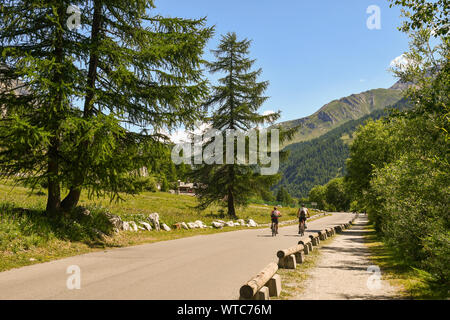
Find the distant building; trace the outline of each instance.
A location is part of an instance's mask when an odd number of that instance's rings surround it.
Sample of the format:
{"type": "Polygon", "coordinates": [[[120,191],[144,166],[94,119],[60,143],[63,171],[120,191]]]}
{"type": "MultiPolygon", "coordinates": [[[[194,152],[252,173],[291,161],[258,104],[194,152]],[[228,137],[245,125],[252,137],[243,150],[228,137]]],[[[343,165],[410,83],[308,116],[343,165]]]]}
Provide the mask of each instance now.
{"type": "Polygon", "coordinates": [[[194,195],[196,194],[196,190],[198,189],[199,185],[198,183],[186,183],[179,180],[178,183],[177,190],[177,194],[194,195]]]}

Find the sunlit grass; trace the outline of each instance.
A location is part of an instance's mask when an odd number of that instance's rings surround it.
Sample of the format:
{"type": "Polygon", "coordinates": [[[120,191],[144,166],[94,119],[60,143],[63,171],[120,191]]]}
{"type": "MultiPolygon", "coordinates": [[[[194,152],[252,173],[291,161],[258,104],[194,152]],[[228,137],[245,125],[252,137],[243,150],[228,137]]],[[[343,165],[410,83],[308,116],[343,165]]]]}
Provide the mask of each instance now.
{"type": "Polygon", "coordinates": [[[394,250],[383,243],[382,239],[377,235],[372,225],[368,227],[367,241],[366,244],[369,249],[371,254],[370,258],[372,262],[383,270],[383,277],[393,285],[399,288],[402,296],[407,299],[448,299],[450,288],[442,284],[438,284],[431,279],[430,275],[424,271],[413,268],[407,264],[397,256],[394,250]]]}
{"type": "MultiPolygon", "coordinates": [[[[45,216],[46,190],[34,190],[33,192],[28,188],[2,181],[0,185],[0,271],[32,264],[99,250],[105,250],[109,248],[128,246],[193,236],[240,230],[246,228],[242,227],[215,229],[174,230],[170,232],[142,231],[136,232],[121,232],[112,236],[103,238],[93,238],[89,231],[89,227],[75,222],[76,226],[70,225],[59,226],[45,216]]],[[[195,197],[158,192],[157,193],[145,192],[137,196],[121,195],[125,201],[117,202],[112,202],[108,199],[88,199],[87,194],[83,192],[80,203],[81,206],[94,207],[107,210],[122,217],[126,221],[131,220],[138,221],[143,219],[142,215],[147,216],[151,213],[158,212],[162,223],[165,223],[171,227],[178,222],[188,222],[200,220],[208,224],[217,219],[230,220],[218,206],[213,206],[204,211],[196,210],[197,201],[195,197]]],[[[251,204],[247,207],[237,209],[238,218],[246,219],[251,218],[258,223],[269,223],[272,207],[260,204],[251,204]]],[[[296,208],[280,208],[283,216],[280,221],[296,219],[296,208]]]]}

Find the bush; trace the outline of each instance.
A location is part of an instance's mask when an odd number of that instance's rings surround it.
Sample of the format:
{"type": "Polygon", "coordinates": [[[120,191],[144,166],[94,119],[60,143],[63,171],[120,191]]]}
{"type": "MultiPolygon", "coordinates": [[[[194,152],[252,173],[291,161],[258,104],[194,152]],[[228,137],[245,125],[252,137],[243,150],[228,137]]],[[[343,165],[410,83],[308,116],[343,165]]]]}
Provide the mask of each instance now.
{"type": "Polygon", "coordinates": [[[448,210],[449,206],[450,192],[447,169],[435,161],[427,161],[424,155],[415,158],[410,156],[405,156],[381,169],[376,170],[372,186],[378,200],[377,208],[372,210],[377,214],[376,219],[386,240],[392,247],[396,248],[401,257],[412,264],[428,271],[439,281],[447,283],[450,279],[450,234],[449,230],[450,224],[448,210]]]}

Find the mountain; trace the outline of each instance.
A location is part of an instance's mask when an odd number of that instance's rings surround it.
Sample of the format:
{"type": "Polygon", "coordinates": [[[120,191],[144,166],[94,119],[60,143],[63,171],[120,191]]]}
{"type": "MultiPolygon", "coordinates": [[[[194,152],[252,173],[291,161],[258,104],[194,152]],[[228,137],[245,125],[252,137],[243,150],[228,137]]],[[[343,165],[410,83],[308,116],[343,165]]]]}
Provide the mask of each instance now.
{"type": "MultiPolygon", "coordinates": [[[[326,184],[330,180],[336,177],[345,175],[346,171],[345,164],[346,160],[349,156],[349,145],[353,139],[353,135],[356,129],[370,119],[377,119],[388,114],[387,109],[377,110],[356,120],[351,120],[344,123],[317,138],[289,145],[284,149],[290,152],[287,160],[281,163],[280,170],[282,174],[282,180],[272,189],[277,190],[284,186],[293,197],[307,197],[309,192],[314,186],[326,184]]],[[[402,111],[410,107],[403,98],[391,107],[402,111]]]]}
{"type": "Polygon", "coordinates": [[[403,97],[402,90],[410,85],[398,82],[388,89],[375,89],[357,94],[353,94],[347,97],[332,101],[325,105],[312,115],[307,117],[279,123],[277,125],[287,128],[291,128],[296,126],[300,127],[290,144],[298,142],[307,141],[320,136],[350,120],[356,120],[377,110],[382,110],[389,106],[393,105],[400,101],[403,97]]]}

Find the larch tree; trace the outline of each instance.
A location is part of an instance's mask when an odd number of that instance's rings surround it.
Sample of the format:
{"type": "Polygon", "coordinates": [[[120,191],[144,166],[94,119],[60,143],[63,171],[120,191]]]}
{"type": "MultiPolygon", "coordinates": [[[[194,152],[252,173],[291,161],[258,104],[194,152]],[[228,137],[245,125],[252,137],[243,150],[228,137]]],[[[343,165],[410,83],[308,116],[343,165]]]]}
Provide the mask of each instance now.
{"type": "MultiPolygon", "coordinates": [[[[272,123],[280,117],[280,112],[262,115],[257,111],[269,97],[263,96],[269,84],[267,81],[258,82],[258,77],[262,74],[262,69],[251,71],[255,61],[248,58],[251,41],[245,39],[239,42],[235,33],[229,33],[223,36],[217,50],[212,50],[217,61],[208,63],[209,71],[213,73],[225,73],[225,77],[218,79],[218,85],[212,87],[212,92],[205,105],[208,109],[213,108],[213,113],[210,119],[210,126],[224,134],[223,145],[226,149],[227,130],[234,130],[233,136],[238,132],[245,134],[245,132],[265,123],[272,123]]],[[[198,190],[198,196],[200,203],[199,208],[204,209],[213,203],[218,203],[227,207],[229,217],[236,217],[236,206],[246,206],[251,196],[259,196],[266,192],[279,178],[279,174],[267,175],[262,175],[260,169],[260,163],[253,165],[243,164],[237,161],[237,152],[233,153],[233,161],[227,161],[225,153],[220,154],[223,161],[210,164],[196,164],[192,176],[196,182],[200,182],[201,186],[198,190]]],[[[204,149],[209,148],[217,140],[213,138],[204,142],[204,149]]],[[[237,150],[237,144],[233,137],[233,151],[237,150]]],[[[246,147],[246,159],[249,154],[249,147],[246,147]]],[[[288,137],[284,134],[282,140],[288,137]]]]}
{"type": "Polygon", "coordinates": [[[195,20],[149,15],[155,4],[149,0],[119,1],[115,0],[69,1],[32,0],[28,1],[4,1],[0,7],[0,41],[2,45],[0,61],[0,81],[8,86],[0,94],[0,103],[7,111],[0,124],[0,171],[3,176],[18,177],[33,185],[45,185],[48,191],[47,212],[51,214],[69,211],[77,205],[82,189],[88,190],[90,195],[117,197],[121,191],[127,192],[131,174],[166,151],[165,136],[158,133],[165,129],[170,129],[183,123],[188,126],[195,121],[203,118],[203,113],[197,106],[203,101],[208,89],[202,73],[202,56],[204,48],[213,31],[204,18],[195,20]],[[73,4],[80,8],[80,30],[69,28],[68,21],[72,15],[67,10],[73,4]]]}

